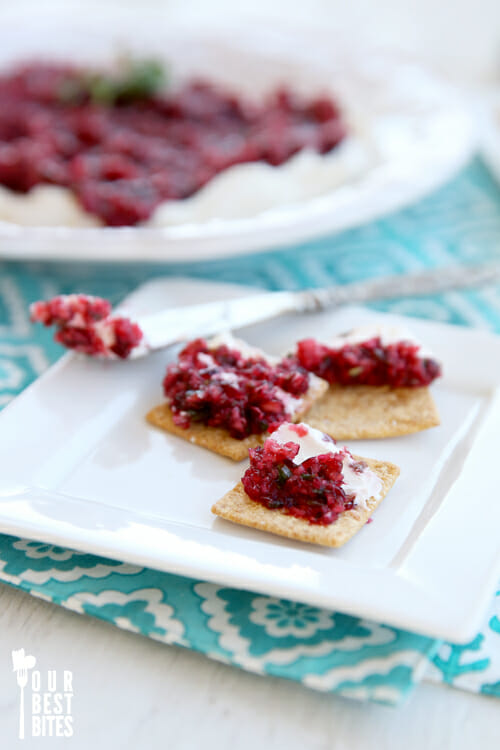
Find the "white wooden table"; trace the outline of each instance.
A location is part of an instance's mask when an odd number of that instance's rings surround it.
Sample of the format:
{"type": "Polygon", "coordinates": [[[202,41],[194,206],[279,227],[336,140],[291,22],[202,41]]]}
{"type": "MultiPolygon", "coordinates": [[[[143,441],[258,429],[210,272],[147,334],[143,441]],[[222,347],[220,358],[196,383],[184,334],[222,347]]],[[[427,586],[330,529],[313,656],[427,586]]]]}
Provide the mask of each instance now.
{"type": "Polygon", "coordinates": [[[276,747],[291,750],[401,750],[471,750],[498,750],[500,735],[500,701],[430,684],[420,685],[405,706],[396,709],[377,705],[369,705],[311,691],[289,681],[252,675],[176,647],[165,646],[88,617],[77,615],[0,584],[0,748],[7,750],[11,748],[52,748],[69,746],[74,750],[124,749],[202,750],[263,750],[276,747]],[[73,670],[73,703],[74,737],[17,739],[19,691],[12,671],[11,650],[22,648],[36,656],[39,669],[73,670]]]}

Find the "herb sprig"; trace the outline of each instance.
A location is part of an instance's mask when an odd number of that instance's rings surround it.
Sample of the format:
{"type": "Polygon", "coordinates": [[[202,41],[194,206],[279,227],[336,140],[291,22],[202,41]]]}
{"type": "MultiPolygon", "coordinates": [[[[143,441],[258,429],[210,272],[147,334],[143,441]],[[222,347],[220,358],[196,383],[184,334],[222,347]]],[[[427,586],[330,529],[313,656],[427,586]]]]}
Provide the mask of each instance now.
{"type": "Polygon", "coordinates": [[[81,74],[67,79],[61,87],[59,94],[60,102],[67,104],[75,104],[87,100],[94,104],[109,106],[119,103],[125,103],[147,99],[152,97],[165,87],[167,78],[164,65],[157,59],[134,60],[130,58],[124,58],[115,73],[91,72],[87,71],[81,74]]]}

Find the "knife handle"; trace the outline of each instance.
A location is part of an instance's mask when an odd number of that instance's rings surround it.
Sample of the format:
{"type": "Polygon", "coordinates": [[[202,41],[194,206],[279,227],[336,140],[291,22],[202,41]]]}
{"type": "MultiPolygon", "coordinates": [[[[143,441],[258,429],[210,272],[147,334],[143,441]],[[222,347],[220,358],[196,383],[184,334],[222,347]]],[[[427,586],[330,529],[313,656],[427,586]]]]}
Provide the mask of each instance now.
{"type": "Polygon", "coordinates": [[[392,298],[416,296],[444,292],[461,288],[470,288],[500,281],[500,262],[495,262],[474,266],[455,265],[406,275],[395,275],[358,282],[346,285],[338,285],[316,289],[311,289],[296,293],[297,311],[312,312],[350,303],[392,298]]]}

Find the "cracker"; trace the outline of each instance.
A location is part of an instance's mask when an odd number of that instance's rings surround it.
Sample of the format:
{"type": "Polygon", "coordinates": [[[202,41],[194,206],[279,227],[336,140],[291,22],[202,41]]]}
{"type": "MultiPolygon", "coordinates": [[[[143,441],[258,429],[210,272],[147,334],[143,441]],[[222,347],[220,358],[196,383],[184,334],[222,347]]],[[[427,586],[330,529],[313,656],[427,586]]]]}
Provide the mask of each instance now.
{"type": "MultiPolygon", "coordinates": [[[[171,410],[167,402],[155,407],[147,414],[146,419],[152,424],[190,442],[236,461],[240,461],[248,457],[249,449],[261,445],[268,436],[268,432],[258,435],[251,435],[241,440],[231,437],[227,431],[221,428],[210,427],[199,423],[193,423],[186,429],[178,426],[174,423],[171,410]]],[[[315,401],[323,396],[328,388],[328,384],[318,378],[314,378],[308,391],[303,395],[301,408],[294,416],[293,421],[299,421],[315,401]]]]}
{"type": "Polygon", "coordinates": [[[331,385],[325,395],[313,405],[307,415],[307,423],[339,440],[378,438],[385,438],[406,435],[440,425],[439,415],[430,391],[427,387],[411,388],[392,388],[385,386],[354,385],[350,386],[331,385]]]}
{"type": "Polygon", "coordinates": [[[249,449],[262,444],[267,434],[257,435],[251,435],[241,440],[232,438],[226,430],[208,426],[198,423],[192,423],[187,429],[180,427],[174,423],[172,413],[169,404],[165,403],[155,407],[146,415],[146,419],[152,424],[190,442],[236,461],[240,461],[247,458],[249,449]]]}
{"type": "Polygon", "coordinates": [[[332,547],[339,547],[346,543],[367,521],[373,512],[392,487],[400,472],[399,468],[391,463],[370,459],[361,459],[379,476],[383,484],[380,499],[371,498],[366,502],[366,508],[362,506],[343,512],[336,521],[327,526],[311,523],[307,520],[288,515],[281,510],[271,510],[250,498],[245,492],[241,482],[214,504],[211,511],[220,517],[230,521],[300,541],[332,547]]]}

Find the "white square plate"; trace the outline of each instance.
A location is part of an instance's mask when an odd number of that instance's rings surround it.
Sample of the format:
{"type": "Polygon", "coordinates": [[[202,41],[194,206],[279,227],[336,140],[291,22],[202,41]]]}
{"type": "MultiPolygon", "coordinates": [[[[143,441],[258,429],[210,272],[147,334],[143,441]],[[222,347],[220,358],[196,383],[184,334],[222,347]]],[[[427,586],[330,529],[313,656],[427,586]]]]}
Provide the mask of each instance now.
{"type": "MultiPolygon", "coordinates": [[[[175,354],[164,350],[142,360],[126,362],[98,362],[68,354],[0,414],[0,530],[200,579],[294,599],[458,642],[473,637],[498,580],[500,511],[498,499],[498,449],[500,434],[500,399],[496,390],[500,368],[500,336],[412,319],[410,329],[443,360],[444,378],[432,388],[442,419],[442,426],[407,437],[351,443],[356,454],[392,461],[400,466],[402,474],[369,523],[344,547],[336,551],[304,544],[238,526],[212,516],[210,505],[238,481],[247,463],[234,463],[147,425],[144,414],[162,399],[161,383],[166,364],[175,354]]],[[[240,335],[273,354],[283,353],[298,339],[312,334],[320,338],[373,319],[409,325],[400,318],[352,308],[334,312],[284,318],[244,330],[240,335]]],[[[169,305],[241,295],[241,288],[203,282],[160,279],[145,285],[127,300],[127,310],[139,314],[169,305]]]]}

